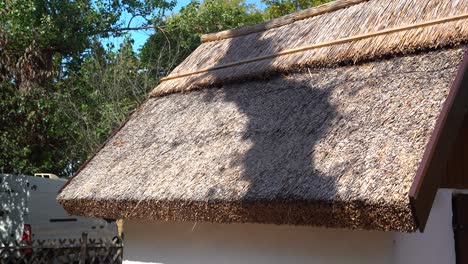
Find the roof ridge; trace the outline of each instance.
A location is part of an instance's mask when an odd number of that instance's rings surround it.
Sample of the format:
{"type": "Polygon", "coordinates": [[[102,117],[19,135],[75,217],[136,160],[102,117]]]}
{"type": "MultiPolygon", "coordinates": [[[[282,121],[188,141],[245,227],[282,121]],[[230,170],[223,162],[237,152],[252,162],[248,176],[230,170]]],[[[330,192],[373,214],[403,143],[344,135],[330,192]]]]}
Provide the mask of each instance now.
{"type": "Polygon", "coordinates": [[[331,12],[364,2],[371,1],[369,0],[336,0],[331,2],[320,5],[283,16],[258,24],[244,27],[207,34],[201,35],[201,41],[204,42],[216,41],[224,39],[236,37],[250,34],[265,31],[271,29],[281,27],[293,23],[297,21],[331,12]]]}

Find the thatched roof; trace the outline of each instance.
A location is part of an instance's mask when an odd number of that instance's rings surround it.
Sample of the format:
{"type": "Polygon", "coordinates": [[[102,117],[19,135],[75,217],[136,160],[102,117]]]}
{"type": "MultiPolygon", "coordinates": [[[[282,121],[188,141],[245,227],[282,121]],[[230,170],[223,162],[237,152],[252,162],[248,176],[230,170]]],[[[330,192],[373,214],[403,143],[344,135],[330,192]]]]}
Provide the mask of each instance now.
{"type": "MultiPolygon", "coordinates": [[[[409,231],[423,225],[416,215],[409,197],[411,188],[428,155],[428,143],[434,139],[434,129],[442,125],[441,116],[446,120],[446,100],[467,48],[468,32],[468,0],[398,0],[351,1],[347,0],[307,11],[308,17],[258,26],[203,37],[212,41],[203,44],[153,91],[152,96],[79,172],[60,193],[59,200],[70,213],[98,217],[227,222],[248,222],[409,231]],[[352,37],[362,34],[373,35],[357,38],[352,37]]],[[[417,191],[428,184],[417,184],[417,191]]]]}
{"type": "Polygon", "coordinates": [[[468,0],[372,0],[368,1],[342,0],[330,5],[329,9],[334,11],[326,13],[319,6],[320,14],[315,16],[312,8],[308,12],[311,17],[300,16],[303,19],[278,27],[246,35],[239,32],[237,37],[205,42],[171,73],[169,77],[243,61],[248,61],[260,57],[265,57],[264,59],[208,72],[165,81],[151,94],[157,95],[222,83],[234,79],[242,79],[280,72],[290,71],[298,68],[334,66],[342,63],[369,60],[396,54],[409,53],[419,49],[435,48],[441,45],[454,44],[464,41],[468,35],[468,0]],[[286,52],[308,47],[312,48],[301,52],[286,52]],[[281,52],[287,53],[280,56],[271,56],[281,52]],[[341,7],[335,11],[336,6],[341,7]]]}

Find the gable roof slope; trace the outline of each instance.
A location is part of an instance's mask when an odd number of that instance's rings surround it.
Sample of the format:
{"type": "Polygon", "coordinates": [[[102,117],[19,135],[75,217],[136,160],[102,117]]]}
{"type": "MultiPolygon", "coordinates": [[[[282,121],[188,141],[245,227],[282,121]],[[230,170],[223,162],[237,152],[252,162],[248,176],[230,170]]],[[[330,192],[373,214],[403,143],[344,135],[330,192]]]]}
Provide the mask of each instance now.
{"type": "Polygon", "coordinates": [[[148,100],[63,189],[58,199],[70,213],[97,217],[224,222],[248,222],[389,230],[412,231],[424,224],[415,213],[409,198],[409,193],[431,137],[467,48],[468,32],[468,0],[389,0],[347,1],[336,2],[268,23],[253,27],[205,36],[210,41],[204,43],[155,88],[148,100]]]}

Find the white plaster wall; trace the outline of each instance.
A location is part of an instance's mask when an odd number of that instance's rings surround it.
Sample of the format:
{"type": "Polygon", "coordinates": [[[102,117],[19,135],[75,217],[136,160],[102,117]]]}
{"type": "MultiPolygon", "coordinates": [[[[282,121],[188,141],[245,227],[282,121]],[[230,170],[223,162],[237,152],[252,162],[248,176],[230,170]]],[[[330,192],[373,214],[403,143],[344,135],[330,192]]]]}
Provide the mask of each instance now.
{"type": "Polygon", "coordinates": [[[456,264],[454,238],[452,226],[452,195],[454,192],[461,193],[466,191],[447,189],[439,189],[429,217],[424,233],[419,232],[411,234],[399,233],[395,233],[394,237],[395,243],[395,251],[394,255],[396,264],[416,263],[433,264],[456,264]]]}
{"type": "Polygon", "coordinates": [[[124,258],[127,264],[134,263],[195,264],[226,264],[249,263],[262,264],[283,263],[323,263],[342,264],[391,263],[392,255],[392,234],[380,232],[324,229],[320,228],[267,225],[253,224],[223,224],[160,222],[149,224],[144,224],[133,222],[125,222],[125,239],[124,258]]]}
{"type": "Polygon", "coordinates": [[[455,258],[453,234],[451,227],[452,216],[451,203],[452,190],[440,190],[436,198],[425,233],[403,234],[405,233],[332,229],[286,226],[251,224],[224,224],[169,222],[159,222],[147,223],[132,221],[125,221],[125,232],[124,263],[129,264],[152,263],[175,264],[228,264],[253,263],[258,264],[291,263],[364,264],[368,263],[377,264],[419,264],[455,264],[455,258]]]}

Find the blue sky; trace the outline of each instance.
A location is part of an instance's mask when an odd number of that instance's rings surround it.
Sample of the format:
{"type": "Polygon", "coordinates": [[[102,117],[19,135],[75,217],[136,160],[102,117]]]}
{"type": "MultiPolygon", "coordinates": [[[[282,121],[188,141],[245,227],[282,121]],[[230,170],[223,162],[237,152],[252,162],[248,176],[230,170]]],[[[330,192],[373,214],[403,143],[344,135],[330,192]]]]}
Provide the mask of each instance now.
{"type": "MultiPolygon", "coordinates": [[[[136,31],[129,32],[131,38],[133,38],[135,42],[133,48],[136,52],[143,45],[151,34],[152,34],[153,30],[142,30],[136,31]]],[[[120,37],[118,38],[113,38],[107,39],[102,42],[106,43],[113,43],[117,49],[123,41],[125,37],[120,37]]],[[[177,12],[183,7],[190,3],[191,0],[178,0],[176,5],[172,12],[177,12]]],[[[260,0],[245,0],[249,4],[255,4],[259,7],[261,7],[260,0]]],[[[131,26],[136,26],[142,22],[138,19],[133,19],[131,26]]],[[[123,15],[122,20],[127,24],[130,17],[129,15],[123,15]]]]}

